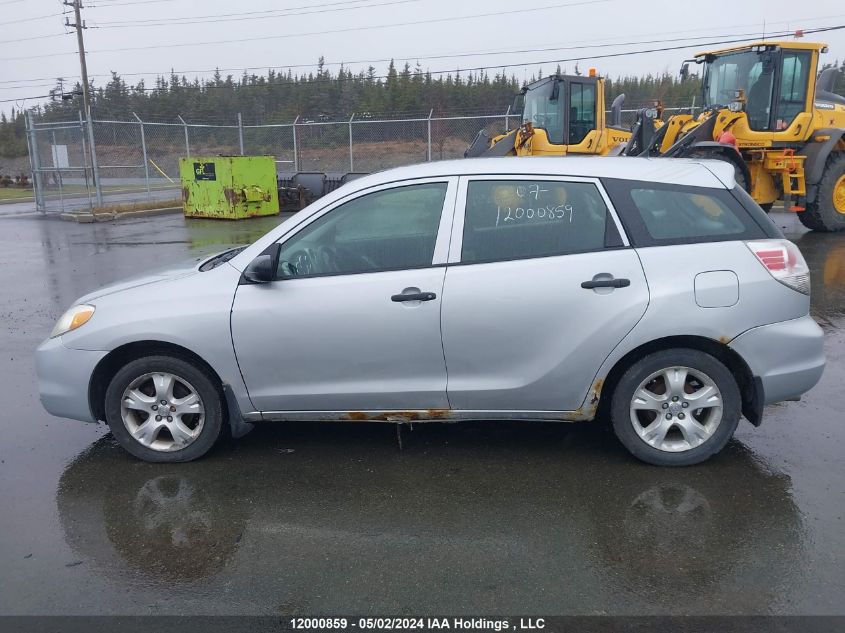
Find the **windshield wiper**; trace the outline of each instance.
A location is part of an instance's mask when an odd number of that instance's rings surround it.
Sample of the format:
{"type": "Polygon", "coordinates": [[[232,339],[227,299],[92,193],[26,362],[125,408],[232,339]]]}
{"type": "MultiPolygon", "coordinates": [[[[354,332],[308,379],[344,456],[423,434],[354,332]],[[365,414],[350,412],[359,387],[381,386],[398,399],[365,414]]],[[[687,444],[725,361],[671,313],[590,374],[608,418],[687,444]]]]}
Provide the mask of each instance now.
{"type": "Polygon", "coordinates": [[[203,272],[214,269],[215,268],[230,260],[236,256],[246,248],[246,246],[241,246],[224,252],[212,258],[202,265],[199,270],[203,272]]]}

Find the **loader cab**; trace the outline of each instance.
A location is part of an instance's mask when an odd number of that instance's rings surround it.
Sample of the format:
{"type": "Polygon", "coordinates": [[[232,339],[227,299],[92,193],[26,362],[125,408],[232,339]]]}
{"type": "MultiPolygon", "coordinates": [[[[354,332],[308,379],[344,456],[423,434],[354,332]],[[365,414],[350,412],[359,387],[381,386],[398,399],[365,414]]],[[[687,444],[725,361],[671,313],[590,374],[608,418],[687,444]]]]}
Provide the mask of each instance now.
{"type": "Polygon", "coordinates": [[[790,48],[776,44],[758,44],[747,47],[703,54],[697,57],[696,62],[704,64],[703,83],[703,100],[706,108],[726,108],[736,111],[744,108],[751,131],[780,133],[788,128],[799,114],[811,111],[812,88],[817,62],[817,52],[808,48],[790,48]]]}
{"type": "Polygon", "coordinates": [[[598,77],[564,76],[556,75],[542,79],[524,87],[520,94],[516,97],[513,108],[516,113],[522,115],[523,122],[530,122],[534,128],[545,130],[550,145],[576,145],[582,142],[591,131],[600,126],[597,114],[598,84],[598,77]]]}

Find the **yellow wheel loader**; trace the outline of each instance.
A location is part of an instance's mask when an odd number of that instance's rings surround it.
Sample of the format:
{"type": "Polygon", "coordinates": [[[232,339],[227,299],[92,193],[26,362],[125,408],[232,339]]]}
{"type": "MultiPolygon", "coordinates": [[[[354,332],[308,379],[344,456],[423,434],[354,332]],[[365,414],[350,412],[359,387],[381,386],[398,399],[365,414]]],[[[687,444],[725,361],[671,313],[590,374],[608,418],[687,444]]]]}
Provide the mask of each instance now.
{"type": "Polygon", "coordinates": [[[523,114],[520,126],[501,135],[492,138],[482,129],[465,153],[465,157],[490,156],[558,156],[570,154],[608,155],[617,147],[620,152],[631,137],[631,132],[620,126],[621,112],[624,95],[617,97],[611,108],[612,125],[606,124],[604,79],[595,75],[595,69],[590,69],[589,76],[554,75],[525,86],[515,100],[513,112],[523,114]]]}
{"type": "MultiPolygon", "coordinates": [[[[692,61],[703,66],[703,112],[697,117],[685,114],[673,116],[664,122],[660,104],[639,111],[624,153],[633,156],[690,157],[720,159],[734,164],[737,180],[765,210],[769,210],[776,201],[783,200],[787,209],[799,212],[800,221],[810,229],[821,231],[845,231],[845,97],[833,93],[833,85],[839,70],[831,67],[818,74],[819,56],[827,51],[826,44],[794,41],[761,41],[746,45],[697,54],[692,61]]],[[[688,62],[681,69],[682,76],[688,75],[688,62]]]]}

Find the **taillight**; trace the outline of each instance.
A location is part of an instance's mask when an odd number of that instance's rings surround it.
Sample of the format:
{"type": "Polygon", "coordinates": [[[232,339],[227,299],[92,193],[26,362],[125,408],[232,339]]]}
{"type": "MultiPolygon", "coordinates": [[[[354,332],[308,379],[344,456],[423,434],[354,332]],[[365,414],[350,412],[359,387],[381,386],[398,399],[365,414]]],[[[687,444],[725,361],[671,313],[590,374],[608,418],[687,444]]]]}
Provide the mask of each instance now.
{"type": "Polygon", "coordinates": [[[810,282],[809,269],[798,247],[788,240],[756,240],[745,242],[748,247],[760,262],[776,280],[793,289],[804,294],[810,295],[810,282]]]}

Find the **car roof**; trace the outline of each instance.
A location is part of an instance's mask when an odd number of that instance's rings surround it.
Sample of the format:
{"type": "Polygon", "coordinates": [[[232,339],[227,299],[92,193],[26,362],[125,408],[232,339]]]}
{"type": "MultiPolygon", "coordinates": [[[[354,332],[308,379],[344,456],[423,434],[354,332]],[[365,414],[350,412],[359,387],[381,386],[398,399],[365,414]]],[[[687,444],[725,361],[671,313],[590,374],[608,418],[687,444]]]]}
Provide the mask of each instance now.
{"type": "Polygon", "coordinates": [[[534,177],[549,176],[563,176],[609,178],[716,188],[732,188],[735,183],[733,166],[725,161],[707,160],[626,157],[493,157],[437,161],[390,169],[359,178],[352,182],[357,190],[384,183],[415,178],[487,175],[522,175],[534,177]]]}

